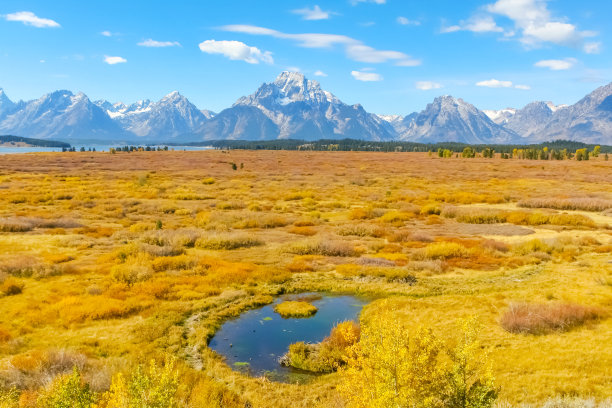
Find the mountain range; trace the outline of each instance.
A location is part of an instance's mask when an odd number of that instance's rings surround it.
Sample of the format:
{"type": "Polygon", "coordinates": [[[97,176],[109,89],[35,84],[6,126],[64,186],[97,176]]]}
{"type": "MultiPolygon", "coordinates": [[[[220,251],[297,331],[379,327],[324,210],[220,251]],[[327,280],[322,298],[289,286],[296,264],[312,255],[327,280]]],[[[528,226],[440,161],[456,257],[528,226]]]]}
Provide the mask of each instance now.
{"type": "Polygon", "coordinates": [[[121,102],[114,103],[104,100],[91,101],[85,94],[62,90],[49,93],[36,100],[12,102],[0,87],[0,134],[10,134],[19,136],[62,140],[74,143],[177,143],[227,139],[242,139],[246,140],[348,138],[378,141],[396,140],[429,143],[447,141],[478,144],[535,143],[559,139],[575,140],[589,143],[612,144],[612,83],[597,89],[572,106],[557,106],[549,102],[532,102],[521,109],[509,108],[496,111],[482,111],[464,100],[447,95],[435,98],[423,111],[406,115],[379,115],[367,112],[360,104],[349,105],[321,87],[318,82],[305,78],[303,74],[295,72],[282,72],[273,82],[262,84],[254,93],[240,98],[230,107],[218,113],[199,109],[184,96],[175,91],[165,96],[157,102],[142,100],[128,105],[121,102]]]}

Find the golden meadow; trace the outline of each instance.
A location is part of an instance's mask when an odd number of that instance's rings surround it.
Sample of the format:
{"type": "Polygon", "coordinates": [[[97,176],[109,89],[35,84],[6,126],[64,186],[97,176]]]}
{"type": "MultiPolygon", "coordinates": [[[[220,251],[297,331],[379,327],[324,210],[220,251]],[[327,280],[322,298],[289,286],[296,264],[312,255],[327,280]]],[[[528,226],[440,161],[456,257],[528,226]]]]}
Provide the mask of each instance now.
{"type": "Polygon", "coordinates": [[[579,406],[609,402],[612,391],[612,164],[601,157],[585,161],[529,161],[518,159],[440,158],[420,153],[238,151],[51,153],[0,156],[0,382],[2,407],[64,406],[58,396],[73,387],[87,391],[78,406],[117,407],[319,407],[384,406],[362,401],[346,389],[355,373],[347,369],[316,377],[306,385],[278,383],[234,372],[206,343],[224,321],[248,309],[268,304],[281,293],[319,292],[367,295],[375,299],[361,314],[361,332],[375,333],[382,318],[409,333],[430,333],[441,343],[456,343],[462,319],[478,320],[478,353],[482,352],[498,393],[496,406],[579,406]],[[156,403],[145,405],[143,394],[156,403]]]}

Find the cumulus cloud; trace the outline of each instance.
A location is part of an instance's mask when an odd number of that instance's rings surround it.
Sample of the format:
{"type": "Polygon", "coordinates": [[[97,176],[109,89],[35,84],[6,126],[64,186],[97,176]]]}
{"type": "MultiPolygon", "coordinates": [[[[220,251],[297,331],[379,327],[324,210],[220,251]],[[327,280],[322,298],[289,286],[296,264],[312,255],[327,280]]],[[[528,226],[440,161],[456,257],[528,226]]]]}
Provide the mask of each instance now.
{"type": "Polygon", "coordinates": [[[411,20],[405,17],[401,16],[400,16],[396,18],[397,23],[398,23],[402,25],[412,25],[417,26],[421,25],[421,22],[417,20],[411,20]]]}
{"type": "Polygon", "coordinates": [[[499,0],[494,3],[486,6],[486,10],[494,14],[503,16],[508,18],[514,22],[516,29],[522,33],[520,41],[529,46],[537,46],[542,43],[548,42],[560,45],[579,46],[582,44],[585,38],[594,36],[596,33],[589,31],[580,31],[575,25],[568,22],[566,18],[557,18],[553,17],[547,6],[547,0],[499,0]]]}
{"type": "Polygon", "coordinates": [[[539,61],[534,64],[534,66],[542,68],[547,68],[551,70],[557,71],[562,70],[567,70],[571,68],[576,64],[577,60],[573,58],[568,58],[561,60],[555,59],[545,60],[539,61]]]}
{"type": "Polygon", "coordinates": [[[453,25],[441,28],[441,33],[450,33],[460,31],[469,31],[478,33],[493,32],[504,32],[503,28],[499,27],[491,16],[487,15],[482,16],[476,16],[466,21],[461,21],[461,23],[457,25],[453,25]]]}
{"type": "Polygon", "coordinates": [[[149,47],[153,47],[157,48],[162,47],[167,47],[180,46],[182,45],[178,42],[174,41],[158,41],[151,39],[147,39],[137,44],[138,46],[149,47]]]}
{"type": "Polygon", "coordinates": [[[421,64],[421,61],[413,58],[406,54],[398,51],[386,50],[378,50],[366,45],[362,42],[353,38],[344,35],[317,33],[310,33],[290,34],[263,27],[247,25],[227,25],[220,28],[225,31],[256,35],[263,35],[277,38],[290,40],[296,42],[299,46],[307,48],[331,48],[335,46],[339,46],[343,47],[348,58],[356,61],[370,63],[377,63],[392,62],[399,66],[416,66],[421,64]]]}
{"type": "Polygon", "coordinates": [[[105,56],[103,61],[110,65],[113,65],[121,63],[126,63],[127,61],[128,60],[124,58],[119,56],[105,56]]]}
{"type": "Polygon", "coordinates": [[[493,79],[489,79],[491,80],[487,80],[481,81],[476,83],[476,86],[482,87],[497,88],[514,88],[522,90],[527,90],[532,89],[528,85],[518,84],[514,85],[512,81],[508,81],[493,79]]]}
{"type": "Polygon", "coordinates": [[[250,64],[257,64],[261,62],[272,64],[273,62],[272,54],[268,51],[262,51],[255,47],[248,46],[247,44],[237,41],[225,41],[207,40],[199,44],[200,51],[210,54],[220,54],[232,60],[239,60],[244,61],[250,64]]]}
{"type": "Polygon", "coordinates": [[[439,89],[443,87],[443,85],[442,84],[430,81],[417,81],[415,85],[416,89],[423,90],[428,90],[439,89]]]}
{"type": "Polygon", "coordinates": [[[351,75],[357,80],[359,81],[370,82],[374,82],[381,81],[384,79],[383,78],[380,74],[372,72],[366,72],[363,70],[361,71],[351,71],[351,75]]]}
{"type": "Polygon", "coordinates": [[[322,10],[317,4],[311,9],[307,7],[300,9],[292,10],[292,13],[296,14],[301,15],[303,20],[322,20],[329,19],[334,12],[326,11],[322,10]]]}
{"type": "Polygon", "coordinates": [[[328,75],[324,72],[320,70],[318,70],[314,72],[315,77],[316,76],[323,77],[327,77],[328,75]]]}
{"type": "Polygon", "coordinates": [[[55,28],[60,27],[60,24],[53,20],[45,18],[41,18],[37,16],[32,12],[26,11],[22,11],[14,13],[5,15],[4,17],[6,21],[10,21],[21,22],[21,23],[39,28],[55,28]]]}

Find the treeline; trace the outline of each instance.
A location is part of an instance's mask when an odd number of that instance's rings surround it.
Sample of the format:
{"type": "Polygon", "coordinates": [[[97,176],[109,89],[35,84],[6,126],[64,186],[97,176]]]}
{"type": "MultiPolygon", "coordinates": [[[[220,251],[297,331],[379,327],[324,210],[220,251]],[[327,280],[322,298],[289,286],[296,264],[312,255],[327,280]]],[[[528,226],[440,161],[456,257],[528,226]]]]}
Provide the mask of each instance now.
{"type": "Polygon", "coordinates": [[[36,147],[66,148],[67,149],[72,146],[68,143],[58,141],[46,140],[16,136],[8,135],[0,135],[0,144],[5,143],[24,143],[36,147]]]}
{"type": "MultiPolygon", "coordinates": [[[[352,139],[323,139],[316,141],[308,141],[293,139],[257,141],[233,140],[221,140],[206,142],[199,142],[187,144],[191,146],[211,146],[217,149],[229,150],[233,149],[254,150],[299,150],[322,151],[369,151],[392,152],[436,152],[440,149],[450,151],[454,153],[462,153],[467,146],[477,152],[481,152],[487,149],[500,153],[512,154],[516,150],[542,150],[546,148],[550,151],[563,151],[574,152],[580,149],[586,149],[591,152],[597,146],[574,141],[562,140],[537,144],[478,144],[472,145],[463,143],[447,142],[428,144],[412,142],[390,141],[386,142],[376,141],[367,141],[352,139]]],[[[612,153],[612,146],[603,145],[599,147],[601,153],[612,153]]]]}

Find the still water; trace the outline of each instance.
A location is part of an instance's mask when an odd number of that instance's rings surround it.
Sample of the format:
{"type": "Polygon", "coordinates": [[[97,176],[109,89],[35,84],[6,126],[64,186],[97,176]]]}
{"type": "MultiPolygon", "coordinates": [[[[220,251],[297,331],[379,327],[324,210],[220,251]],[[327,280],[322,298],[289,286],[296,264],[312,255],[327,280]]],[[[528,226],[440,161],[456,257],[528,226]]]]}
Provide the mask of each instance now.
{"type": "Polygon", "coordinates": [[[311,343],[318,343],[328,336],[335,324],[347,320],[357,321],[362,308],[368,301],[352,296],[324,296],[311,302],[319,309],[314,316],[307,318],[296,318],[284,319],[272,310],[276,304],[292,297],[284,297],[269,305],[243,313],[238,317],[226,322],[210,341],[209,347],[225,357],[227,363],[235,369],[244,371],[253,376],[265,375],[272,380],[287,382],[303,382],[312,378],[312,374],[291,368],[281,366],[278,362],[279,357],[286,353],[290,344],[300,341],[311,343]]]}

